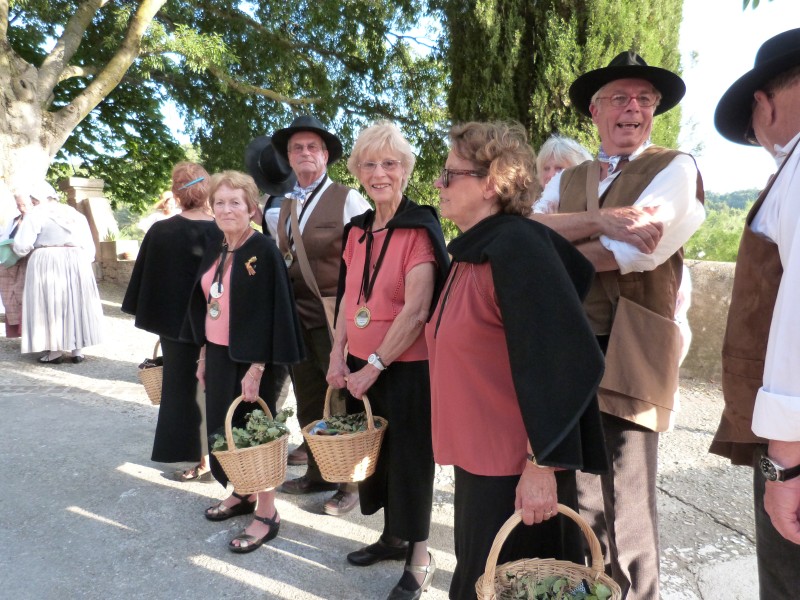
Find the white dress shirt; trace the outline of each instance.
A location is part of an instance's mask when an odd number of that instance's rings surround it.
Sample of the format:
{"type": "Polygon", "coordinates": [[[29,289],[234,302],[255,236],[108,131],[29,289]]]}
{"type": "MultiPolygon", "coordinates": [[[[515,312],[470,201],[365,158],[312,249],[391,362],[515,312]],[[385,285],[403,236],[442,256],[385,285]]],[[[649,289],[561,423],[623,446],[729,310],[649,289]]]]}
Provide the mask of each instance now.
{"type": "MultiPolygon", "coordinates": [[[[797,313],[798,300],[800,296],[800,245],[793,247],[800,236],[800,203],[797,198],[800,193],[800,147],[789,158],[774,183],[751,225],[753,231],[766,237],[778,245],[783,271],[771,323],[762,386],[757,394],[752,427],[754,434],[767,439],[786,441],[800,441],[800,367],[800,318],[797,313]]],[[[800,141],[800,132],[784,148],[780,149],[779,156],[784,159],[785,153],[800,141]]]]}
{"type": "MultiPolygon", "coordinates": [[[[599,236],[600,243],[614,255],[621,274],[653,270],[680,249],[701,225],[705,218],[705,209],[696,195],[697,168],[693,159],[686,154],[679,154],[663,170],[658,173],[632,205],[638,207],[659,207],[655,218],[662,223],[664,228],[662,237],[652,254],[643,253],[630,244],[609,238],[604,235],[599,236]]],[[[561,172],[550,180],[541,197],[534,205],[534,213],[557,213],[560,201],[560,186],[561,172]]],[[[601,197],[618,175],[619,171],[600,181],[597,194],[601,197]]],[[[639,158],[635,152],[630,161],[639,158]]]]}

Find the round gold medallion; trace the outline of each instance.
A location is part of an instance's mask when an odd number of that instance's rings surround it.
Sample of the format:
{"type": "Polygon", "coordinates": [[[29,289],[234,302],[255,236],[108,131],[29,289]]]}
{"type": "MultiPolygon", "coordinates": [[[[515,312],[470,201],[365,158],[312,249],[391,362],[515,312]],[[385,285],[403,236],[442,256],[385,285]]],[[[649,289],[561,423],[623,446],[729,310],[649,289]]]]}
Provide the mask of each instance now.
{"type": "Polygon", "coordinates": [[[354,323],[356,327],[360,328],[364,328],[370,323],[371,317],[370,310],[365,306],[361,306],[356,312],[354,318],[354,323]]]}
{"type": "Polygon", "coordinates": [[[221,308],[219,302],[215,301],[210,302],[208,306],[208,311],[210,318],[214,320],[218,319],[221,313],[221,308]]]}

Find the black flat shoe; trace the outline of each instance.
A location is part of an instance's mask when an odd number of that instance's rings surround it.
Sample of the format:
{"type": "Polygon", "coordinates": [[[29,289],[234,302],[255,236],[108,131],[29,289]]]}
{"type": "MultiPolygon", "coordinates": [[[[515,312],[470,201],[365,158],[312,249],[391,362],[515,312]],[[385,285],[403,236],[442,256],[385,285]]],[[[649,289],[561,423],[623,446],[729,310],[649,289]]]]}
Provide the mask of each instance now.
{"type": "Polygon", "coordinates": [[[85,356],[81,355],[76,355],[78,356],[72,356],[70,361],[74,364],[79,364],[85,361],[85,356]]]}
{"type": "Polygon", "coordinates": [[[227,507],[221,502],[207,509],[204,514],[207,519],[213,521],[223,521],[233,517],[254,513],[256,506],[256,502],[251,502],[246,497],[233,492],[232,495],[240,499],[240,502],[232,507],[227,507]]]}
{"type": "Polygon", "coordinates": [[[408,549],[408,543],[404,542],[397,546],[389,545],[379,538],[378,542],[367,546],[359,550],[352,552],[347,555],[348,562],[356,566],[369,566],[385,560],[404,560],[408,549]]]}
{"type": "Polygon", "coordinates": [[[44,364],[62,364],[64,360],[63,354],[53,359],[49,359],[49,353],[45,353],[45,354],[41,356],[38,360],[39,363],[44,364]]]}
{"type": "Polygon", "coordinates": [[[235,553],[248,553],[255,550],[265,543],[275,538],[278,534],[280,527],[280,523],[275,520],[278,515],[277,509],[272,518],[267,518],[254,515],[254,519],[270,526],[268,533],[264,536],[260,538],[245,534],[235,537],[228,545],[229,549],[235,553]],[[234,545],[233,541],[239,541],[239,545],[234,545]]]}
{"type": "Polygon", "coordinates": [[[433,557],[429,552],[430,561],[429,565],[423,566],[405,564],[404,570],[410,573],[424,573],[425,576],[421,585],[417,589],[411,590],[404,588],[400,583],[393,588],[386,600],[416,600],[420,599],[424,591],[430,586],[434,574],[436,570],[436,565],[433,557]]]}

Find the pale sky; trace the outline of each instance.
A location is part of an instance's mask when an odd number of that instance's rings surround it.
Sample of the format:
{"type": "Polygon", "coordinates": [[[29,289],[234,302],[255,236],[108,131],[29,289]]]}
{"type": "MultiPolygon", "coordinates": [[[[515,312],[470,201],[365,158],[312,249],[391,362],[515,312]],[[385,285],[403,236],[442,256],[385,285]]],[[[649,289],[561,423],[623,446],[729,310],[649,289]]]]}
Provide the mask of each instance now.
{"type": "Polygon", "coordinates": [[[714,129],[713,116],[718,100],[733,82],[753,68],[756,52],[763,42],[777,34],[790,29],[800,27],[800,2],[796,0],[761,0],[758,8],[742,11],[742,0],[685,0],[680,38],[683,72],[682,76],[687,86],[687,92],[682,104],[683,121],[679,140],[682,150],[691,151],[701,142],[703,149],[696,157],[707,190],[720,193],[752,188],[762,188],[770,174],[775,171],[775,164],[771,156],[762,148],[752,148],[727,141],[714,129]],[[697,52],[696,63],[692,65],[691,52],[697,52]]]}

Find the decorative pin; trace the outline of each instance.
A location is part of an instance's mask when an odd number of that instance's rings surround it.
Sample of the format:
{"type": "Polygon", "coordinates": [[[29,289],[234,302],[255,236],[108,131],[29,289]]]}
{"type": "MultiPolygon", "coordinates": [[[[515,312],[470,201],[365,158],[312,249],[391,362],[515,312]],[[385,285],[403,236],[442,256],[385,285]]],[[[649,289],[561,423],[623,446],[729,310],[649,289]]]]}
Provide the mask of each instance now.
{"type": "Polygon", "coordinates": [[[245,266],[248,273],[251,276],[255,275],[256,273],[254,265],[257,261],[257,257],[253,256],[245,262],[245,266]]]}
{"type": "Polygon", "coordinates": [[[221,308],[219,302],[215,301],[210,302],[208,306],[208,311],[210,318],[214,320],[218,319],[221,313],[221,308]]]}
{"type": "Polygon", "coordinates": [[[356,311],[354,318],[354,322],[355,326],[362,329],[366,327],[370,323],[371,319],[371,314],[369,308],[366,306],[362,306],[356,311]]]}
{"type": "Polygon", "coordinates": [[[294,259],[292,254],[289,250],[284,256],[284,261],[286,265],[287,268],[290,268],[293,263],[294,259]]]}
{"type": "Polygon", "coordinates": [[[221,282],[213,282],[210,288],[210,293],[211,297],[217,299],[222,296],[224,292],[224,288],[221,282]]]}

